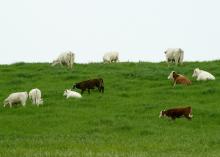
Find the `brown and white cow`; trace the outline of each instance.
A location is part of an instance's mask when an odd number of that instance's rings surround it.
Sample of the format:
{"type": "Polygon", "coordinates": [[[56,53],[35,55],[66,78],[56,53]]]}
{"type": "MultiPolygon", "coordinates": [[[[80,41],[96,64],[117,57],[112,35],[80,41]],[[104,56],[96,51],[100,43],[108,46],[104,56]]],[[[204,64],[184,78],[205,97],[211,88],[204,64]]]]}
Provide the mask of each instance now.
{"type": "Polygon", "coordinates": [[[161,111],[160,114],[159,118],[167,116],[165,117],[169,117],[173,120],[176,120],[174,119],[184,117],[186,118],[190,120],[191,120],[193,116],[192,113],[192,109],[189,105],[189,107],[179,108],[175,108],[161,111]]]}
{"type": "Polygon", "coordinates": [[[174,88],[176,84],[190,85],[191,83],[191,82],[187,77],[180,74],[178,74],[174,71],[172,71],[168,77],[169,80],[173,81],[173,86],[174,88]]]}

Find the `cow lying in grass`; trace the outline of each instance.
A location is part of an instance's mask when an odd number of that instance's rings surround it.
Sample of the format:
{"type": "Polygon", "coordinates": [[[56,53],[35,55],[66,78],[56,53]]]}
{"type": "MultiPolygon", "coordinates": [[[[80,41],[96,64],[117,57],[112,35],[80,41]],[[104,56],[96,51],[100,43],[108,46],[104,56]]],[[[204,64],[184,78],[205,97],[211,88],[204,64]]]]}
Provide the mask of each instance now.
{"type": "Polygon", "coordinates": [[[64,92],[64,97],[65,95],[67,99],[70,98],[82,98],[81,94],[77,92],[73,91],[69,90],[71,89],[66,89],[64,92]]]}
{"type": "Polygon", "coordinates": [[[191,81],[186,77],[180,74],[178,74],[174,71],[172,71],[168,77],[169,80],[173,81],[173,86],[174,88],[176,84],[190,85],[191,83],[191,81]]]}
{"type": "Polygon", "coordinates": [[[186,118],[190,120],[191,120],[193,116],[192,113],[192,108],[190,107],[187,107],[183,108],[175,108],[161,111],[160,113],[160,117],[159,115],[160,119],[162,117],[169,117],[173,120],[176,120],[174,119],[184,117],[186,118]]]}
{"type": "Polygon", "coordinates": [[[76,89],[81,89],[81,93],[82,95],[84,91],[87,90],[88,90],[89,95],[90,93],[90,89],[95,89],[93,88],[97,87],[99,91],[100,92],[104,93],[104,83],[102,78],[96,78],[98,79],[93,79],[84,81],[77,83],[74,84],[72,89],[78,88],[76,89]]]}
{"type": "Polygon", "coordinates": [[[201,70],[198,68],[196,68],[193,73],[192,77],[197,77],[197,81],[202,81],[211,80],[215,80],[215,77],[210,73],[206,71],[202,70],[201,70]]]}

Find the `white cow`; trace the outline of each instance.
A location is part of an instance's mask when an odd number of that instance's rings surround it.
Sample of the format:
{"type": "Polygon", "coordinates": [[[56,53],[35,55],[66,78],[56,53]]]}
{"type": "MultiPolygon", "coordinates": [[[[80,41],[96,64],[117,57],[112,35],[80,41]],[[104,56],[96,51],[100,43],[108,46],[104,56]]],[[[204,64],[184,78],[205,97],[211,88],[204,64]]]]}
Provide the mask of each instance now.
{"type": "Polygon", "coordinates": [[[215,77],[210,73],[206,71],[202,70],[201,70],[198,68],[197,67],[194,71],[193,75],[191,76],[193,77],[197,77],[197,81],[202,81],[211,80],[215,80],[215,77]]]}
{"type": "Polygon", "coordinates": [[[67,67],[72,68],[74,63],[75,55],[75,54],[70,51],[66,51],[68,52],[64,52],[59,55],[57,59],[52,62],[52,66],[54,66],[58,64],[62,65],[66,65],[67,67]]]}
{"type": "Polygon", "coordinates": [[[108,52],[104,54],[103,58],[103,62],[106,63],[110,63],[119,61],[119,53],[117,52],[108,52]]]}
{"type": "Polygon", "coordinates": [[[179,62],[182,66],[183,62],[184,52],[181,48],[176,48],[172,49],[174,48],[170,48],[168,49],[164,52],[166,56],[167,63],[171,62],[175,62],[176,66],[179,62]]]}
{"type": "Polygon", "coordinates": [[[32,104],[36,104],[38,106],[41,104],[43,104],[43,99],[41,97],[41,91],[39,89],[35,88],[36,89],[32,89],[29,93],[29,99],[33,100],[32,101],[32,104]]]}
{"type": "Polygon", "coordinates": [[[81,94],[77,92],[69,90],[70,89],[66,89],[64,92],[64,97],[65,95],[67,99],[71,97],[74,98],[82,98],[81,94]]]}
{"type": "Polygon", "coordinates": [[[13,93],[8,96],[4,101],[4,107],[6,107],[6,105],[9,105],[11,109],[12,105],[20,103],[23,105],[21,106],[25,106],[26,104],[26,102],[28,98],[28,93],[26,92],[16,92],[18,93],[13,93]]]}

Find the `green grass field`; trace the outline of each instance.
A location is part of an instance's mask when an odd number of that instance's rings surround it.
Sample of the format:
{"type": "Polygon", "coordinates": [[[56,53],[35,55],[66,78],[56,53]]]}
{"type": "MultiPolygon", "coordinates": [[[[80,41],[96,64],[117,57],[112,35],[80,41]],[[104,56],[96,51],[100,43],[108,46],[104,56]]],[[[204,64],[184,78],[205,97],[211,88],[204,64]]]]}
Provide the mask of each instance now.
{"type": "Polygon", "coordinates": [[[147,63],[143,62],[137,63],[128,63],[106,64],[99,63],[85,64],[76,64],[73,71],[59,66],[53,67],[46,63],[27,64],[21,63],[10,65],[0,65],[0,101],[2,102],[0,108],[0,157],[152,157],[220,157],[220,151],[220,69],[220,61],[214,61],[210,62],[187,62],[182,66],[177,67],[173,66],[167,67],[166,63],[147,63]],[[37,87],[43,92],[44,105],[40,107],[33,106],[29,100],[26,107],[3,108],[3,101],[10,93],[18,91],[28,91],[37,87]],[[105,85],[105,93],[101,94],[96,90],[91,91],[91,96],[86,91],[81,100],[73,99],[66,99],[63,95],[64,89],[71,88],[73,83],[96,77],[103,77],[105,85]],[[161,110],[179,106],[192,106],[194,116],[192,121],[183,118],[172,121],[168,119],[159,119],[158,117],[161,110]],[[177,86],[173,89],[167,77],[172,70],[174,70],[189,77],[194,83],[190,86],[177,86]],[[197,82],[191,77],[194,68],[197,67],[209,71],[215,75],[218,80],[207,82],[197,82]]]}

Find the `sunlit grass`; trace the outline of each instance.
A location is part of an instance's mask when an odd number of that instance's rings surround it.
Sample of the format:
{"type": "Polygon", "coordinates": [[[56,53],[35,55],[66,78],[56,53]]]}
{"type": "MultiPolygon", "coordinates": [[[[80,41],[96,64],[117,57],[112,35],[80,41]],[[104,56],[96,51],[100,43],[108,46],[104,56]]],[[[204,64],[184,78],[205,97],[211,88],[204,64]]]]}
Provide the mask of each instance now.
{"type": "Polygon", "coordinates": [[[188,62],[181,66],[173,66],[167,67],[166,63],[128,63],[106,64],[99,63],[87,64],[76,64],[73,71],[60,66],[52,67],[48,63],[31,64],[19,63],[11,65],[0,65],[0,97],[1,103],[11,92],[22,91],[28,91],[33,88],[40,88],[43,94],[44,105],[40,107],[33,106],[29,100],[26,107],[4,108],[0,106],[0,157],[7,157],[17,156],[26,157],[74,157],[144,157],[149,156],[168,157],[193,157],[198,156],[211,157],[220,156],[220,105],[219,97],[220,87],[220,79],[219,61],[211,62],[188,62]],[[81,100],[75,99],[66,99],[63,95],[64,89],[71,88],[73,83],[96,77],[103,77],[105,86],[105,93],[101,94],[96,90],[92,90],[90,96],[86,91],[81,100]],[[163,109],[179,106],[192,106],[194,118],[191,122],[185,119],[180,119],[173,121],[166,119],[158,119],[159,112],[163,109]],[[193,81],[192,85],[187,87],[181,86],[172,87],[167,77],[171,70],[174,70],[189,77],[193,81]],[[191,77],[193,69],[197,67],[209,71],[215,75],[218,80],[207,82],[197,82],[191,77]]]}

